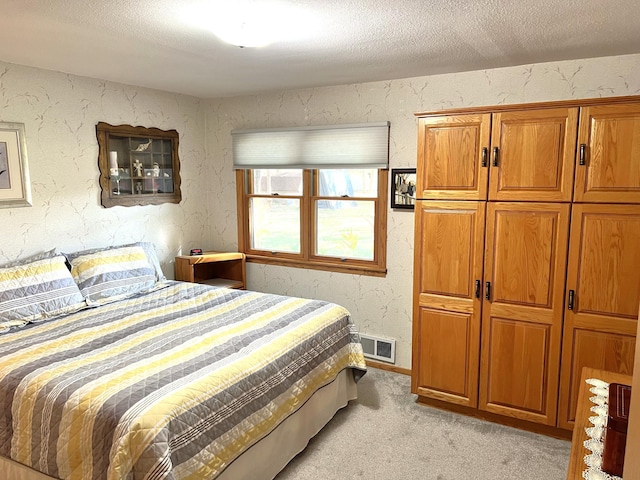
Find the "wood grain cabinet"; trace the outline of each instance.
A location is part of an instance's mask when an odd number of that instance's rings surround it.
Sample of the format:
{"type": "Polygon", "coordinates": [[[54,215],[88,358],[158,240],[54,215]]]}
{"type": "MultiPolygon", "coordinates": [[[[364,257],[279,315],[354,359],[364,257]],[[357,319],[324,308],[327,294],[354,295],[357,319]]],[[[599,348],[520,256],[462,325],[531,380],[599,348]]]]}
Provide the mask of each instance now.
{"type": "Polygon", "coordinates": [[[478,400],[478,363],[480,342],[481,304],[481,284],[483,265],[486,202],[472,202],[423,201],[416,207],[415,254],[414,308],[413,361],[412,391],[419,395],[475,408],[478,400]]]}
{"type": "Polygon", "coordinates": [[[417,198],[439,200],[486,200],[488,188],[488,172],[491,118],[490,114],[470,114],[462,115],[438,116],[419,118],[418,156],[429,161],[417,161],[417,198]]]}
{"type": "Polygon", "coordinates": [[[570,204],[515,202],[488,202],[484,276],[485,282],[485,300],[482,313],[482,350],[480,366],[480,408],[486,411],[548,425],[555,425],[563,308],[563,287],[566,271],[570,204]]]}
{"type": "Polygon", "coordinates": [[[522,105],[419,114],[417,182],[418,200],[415,211],[414,302],[412,388],[422,402],[444,402],[494,417],[565,430],[573,428],[580,377],[583,366],[627,374],[632,373],[640,289],[640,97],[522,105]]]}
{"type": "Polygon", "coordinates": [[[640,302],[640,205],[586,204],[574,204],[572,214],[571,239],[566,287],[567,291],[567,306],[564,317],[564,339],[560,398],[559,405],[559,427],[571,428],[575,418],[581,371],[586,367],[631,375],[633,371],[638,306],[640,302]]]}
{"type": "Polygon", "coordinates": [[[640,102],[629,104],[601,105],[582,107],[580,114],[580,125],[578,159],[576,168],[574,201],[579,202],[622,203],[640,203],[640,102]]]}
{"type": "Polygon", "coordinates": [[[571,201],[574,171],[575,141],[578,122],[578,108],[536,109],[495,113],[435,116],[419,118],[418,150],[420,156],[428,161],[418,163],[418,197],[425,199],[527,201],[571,201]]]}

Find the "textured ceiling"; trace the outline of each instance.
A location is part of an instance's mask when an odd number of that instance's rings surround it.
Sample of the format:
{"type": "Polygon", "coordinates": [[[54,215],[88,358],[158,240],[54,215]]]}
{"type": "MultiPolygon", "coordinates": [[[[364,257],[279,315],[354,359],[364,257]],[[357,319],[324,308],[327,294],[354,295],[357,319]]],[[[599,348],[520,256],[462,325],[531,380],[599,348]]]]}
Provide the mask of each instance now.
{"type": "Polygon", "coordinates": [[[326,0],[255,1],[249,2],[301,9],[315,20],[305,30],[308,36],[288,41],[279,41],[262,48],[240,48],[222,43],[213,33],[182,18],[184,8],[217,4],[214,0],[2,0],[0,11],[0,60],[8,62],[192,95],[204,98],[250,94],[283,89],[356,83],[569,59],[640,53],[640,5],[638,0],[326,0]]]}

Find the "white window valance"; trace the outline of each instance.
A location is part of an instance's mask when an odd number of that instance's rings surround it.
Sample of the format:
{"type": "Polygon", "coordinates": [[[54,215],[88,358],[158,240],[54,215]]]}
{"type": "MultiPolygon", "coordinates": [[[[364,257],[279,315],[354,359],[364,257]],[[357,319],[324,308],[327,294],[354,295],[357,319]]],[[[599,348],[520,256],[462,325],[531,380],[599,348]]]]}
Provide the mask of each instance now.
{"type": "Polygon", "coordinates": [[[234,169],[298,168],[388,168],[389,136],[389,122],[375,123],[287,128],[240,130],[232,130],[234,169]]]}

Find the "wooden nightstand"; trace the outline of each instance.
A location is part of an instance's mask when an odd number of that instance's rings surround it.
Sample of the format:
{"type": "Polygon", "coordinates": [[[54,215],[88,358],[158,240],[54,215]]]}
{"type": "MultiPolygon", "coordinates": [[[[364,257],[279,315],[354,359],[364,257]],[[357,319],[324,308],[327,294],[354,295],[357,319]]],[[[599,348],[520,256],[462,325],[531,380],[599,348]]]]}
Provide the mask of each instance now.
{"type": "Polygon", "coordinates": [[[246,289],[246,270],[245,257],[244,253],[236,252],[206,252],[201,255],[193,256],[177,256],[175,259],[175,279],[181,281],[200,283],[216,286],[229,288],[242,289],[246,289]]]}

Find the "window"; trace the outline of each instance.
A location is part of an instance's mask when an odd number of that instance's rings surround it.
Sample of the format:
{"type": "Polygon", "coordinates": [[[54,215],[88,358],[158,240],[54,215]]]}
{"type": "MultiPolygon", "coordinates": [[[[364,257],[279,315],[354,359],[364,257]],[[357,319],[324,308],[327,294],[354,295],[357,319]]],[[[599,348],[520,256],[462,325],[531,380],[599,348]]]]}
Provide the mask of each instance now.
{"type": "Polygon", "coordinates": [[[240,220],[239,245],[250,261],[383,276],[386,271],[386,199],[387,169],[266,169],[238,170],[237,179],[240,220]]]}
{"type": "Polygon", "coordinates": [[[350,125],[306,128],[233,131],[234,163],[237,173],[239,229],[239,246],[247,255],[249,261],[381,276],[386,275],[386,211],[388,167],[388,136],[389,124],[350,125]]]}

